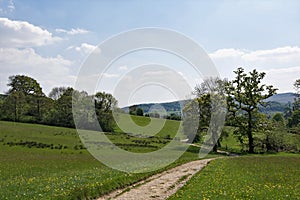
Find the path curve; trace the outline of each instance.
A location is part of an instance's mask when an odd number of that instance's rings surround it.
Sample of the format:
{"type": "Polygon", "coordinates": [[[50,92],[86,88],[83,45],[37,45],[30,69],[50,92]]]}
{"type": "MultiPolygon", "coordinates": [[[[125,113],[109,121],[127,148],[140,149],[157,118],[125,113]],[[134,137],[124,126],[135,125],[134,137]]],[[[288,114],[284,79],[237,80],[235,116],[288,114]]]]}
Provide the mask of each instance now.
{"type": "Polygon", "coordinates": [[[173,194],[187,182],[192,176],[198,172],[210,162],[216,158],[209,158],[211,159],[206,159],[189,162],[173,168],[152,176],[129,187],[124,189],[115,191],[107,195],[98,198],[98,200],[114,199],[119,200],[135,200],[139,199],[148,200],[162,200],[166,199],[173,194]]]}

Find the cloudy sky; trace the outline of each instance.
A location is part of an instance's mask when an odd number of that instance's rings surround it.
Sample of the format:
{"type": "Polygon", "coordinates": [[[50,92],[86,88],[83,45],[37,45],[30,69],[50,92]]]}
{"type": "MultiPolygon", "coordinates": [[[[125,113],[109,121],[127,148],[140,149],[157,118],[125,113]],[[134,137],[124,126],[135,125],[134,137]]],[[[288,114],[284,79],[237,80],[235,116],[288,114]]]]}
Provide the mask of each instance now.
{"type": "MultiPolygon", "coordinates": [[[[296,0],[282,1],[278,0],[204,1],[189,0],[185,1],[173,1],[169,0],[159,1],[146,0],[110,1],[106,0],[100,1],[70,1],[0,0],[0,93],[4,93],[8,90],[7,85],[9,75],[24,74],[34,78],[40,83],[45,93],[48,94],[53,87],[62,86],[74,86],[80,68],[91,51],[95,49],[97,45],[111,36],[131,29],[147,27],[157,27],[175,30],[193,39],[209,54],[219,72],[221,77],[234,78],[232,71],[242,65],[247,71],[255,68],[259,71],[267,72],[266,83],[279,87],[279,92],[290,92],[294,91],[292,84],[295,80],[300,78],[300,1],[296,0]]],[[[169,54],[149,52],[131,55],[114,63],[113,67],[105,73],[100,75],[105,82],[97,88],[113,93],[114,85],[133,68],[144,63],[164,60],[170,65],[174,64],[174,57],[172,62],[168,63],[169,54]]],[[[147,92],[136,91],[136,97],[133,95],[130,101],[122,103],[122,105],[143,102],[172,100],[171,94],[169,95],[160,88],[153,85],[147,88],[147,92]]],[[[192,76],[189,67],[178,61],[174,70],[188,81],[191,86],[202,80],[192,76]]],[[[166,79],[171,77],[166,73],[161,73],[166,79]]]]}

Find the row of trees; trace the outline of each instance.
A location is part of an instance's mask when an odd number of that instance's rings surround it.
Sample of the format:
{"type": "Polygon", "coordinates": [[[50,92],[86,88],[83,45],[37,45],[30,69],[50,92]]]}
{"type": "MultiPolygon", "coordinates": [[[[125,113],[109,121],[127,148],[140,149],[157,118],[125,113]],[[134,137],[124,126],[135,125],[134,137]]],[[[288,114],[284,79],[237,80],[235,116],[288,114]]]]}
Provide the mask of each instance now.
{"type": "Polygon", "coordinates": [[[54,87],[47,97],[44,93],[40,85],[36,80],[30,77],[22,75],[17,75],[9,77],[9,90],[6,95],[6,97],[0,100],[0,119],[18,122],[26,122],[69,127],[75,127],[72,110],[72,103],[74,103],[74,97],[84,97],[88,99],[92,99],[94,101],[97,118],[101,126],[104,131],[113,131],[114,122],[111,109],[117,105],[116,99],[110,94],[99,92],[94,95],[89,95],[83,91],[81,92],[77,91],[70,87],[54,87]]]}
{"type": "Polygon", "coordinates": [[[144,113],[144,110],[137,105],[133,105],[129,107],[129,114],[132,115],[142,116],[156,118],[162,118],[171,120],[175,120],[179,121],[181,120],[181,116],[175,113],[171,113],[166,115],[162,115],[155,111],[153,112],[144,113]]]}
{"type": "MultiPolygon", "coordinates": [[[[300,112],[299,108],[300,102],[299,97],[300,83],[300,79],[295,82],[295,87],[298,92],[298,96],[295,100],[291,115],[288,119],[284,119],[282,113],[275,114],[270,120],[266,115],[259,112],[259,105],[264,106],[268,106],[264,100],[275,94],[277,89],[270,85],[261,84],[266,74],[254,70],[247,74],[242,67],[233,72],[236,74],[235,80],[230,81],[210,78],[205,80],[202,84],[196,86],[194,92],[198,106],[196,107],[190,104],[185,107],[183,114],[184,117],[191,117],[189,113],[195,112],[195,108],[197,114],[192,117],[198,116],[198,125],[196,138],[188,135],[190,142],[196,142],[202,140],[207,131],[209,126],[212,126],[211,119],[213,113],[212,98],[220,98],[216,101],[226,101],[222,104],[227,110],[225,125],[234,127],[234,133],[238,139],[242,144],[247,143],[249,152],[254,154],[255,148],[271,151],[287,150],[298,147],[288,145],[285,139],[288,128],[294,130],[294,133],[300,133],[300,112]]],[[[213,132],[211,138],[214,145],[214,151],[216,151],[222,137],[228,135],[224,128],[221,132],[216,129],[212,129],[213,132]]],[[[188,129],[193,128],[189,119],[183,121],[187,133],[194,132],[188,129]]],[[[218,103],[220,106],[222,103],[218,103]]]]}
{"type": "MultiPolygon", "coordinates": [[[[211,118],[218,109],[212,100],[217,101],[219,105],[223,105],[227,109],[226,120],[226,125],[234,128],[234,133],[240,142],[243,144],[247,143],[249,152],[252,153],[258,148],[265,149],[269,151],[275,151],[288,149],[293,147],[288,146],[285,137],[287,132],[300,134],[300,79],[296,81],[294,85],[298,95],[289,114],[284,116],[281,114],[276,114],[271,119],[267,116],[259,112],[258,105],[267,106],[264,100],[276,93],[276,89],[270,85],[268,86],[261,83],[266,73],[260,73],[255,70],[247,74],[242,67],[233,72],[236,74],[235,80],[230,81],[210,78],[205,80],[202,84],[196,86],[194,94],[197,96],[194,101],[198,106],[188,105],[183,109],[184,129],[195,129],[197,133],[196,137],[188,136],[191,142],[196,142],[202,140],[209,127],[212,127],[211,118]],[[194,117],[199,122],[198,127],[193,125],[194,117]],[[186,118],[191,116],[193,120],[186,118]]],[[[104,131],[113,131],[115,124],[112,114],[112,110],[117,104],[117,100],[110,94],[99,92],[94,95],[90,95],[83,91],[81,92],[77,91],[72,88],[60,87],[53,88],[48,97],[44,94],[40,85],[37,81],[30,77],[22,75],[18,75],[9,77],[9,90],[4,98],[0,98],[0,120],[7,120],[19,122],[27,122],[69,127],[75,127],[72,109],[72,104],[79,99],[92,100],[94,108],[81,107],[85,110],[79,117],[81,128],[96,129],[93,122],[89,120],[89,116],[94,114],[97,117],[92,118],[97,120],[104,131]]],[[[213,131],[211,140],[213,141],[215,152],[220,144],[220,139],[228,133],[223,129],[219,138],[220,131],[216,127],[213,131]]],[[[143,110],[136,106],[130,107],[130,114],[144,116],[143,110]]],[[[194,131],[184,131],[189,133],[194,131]]]]}

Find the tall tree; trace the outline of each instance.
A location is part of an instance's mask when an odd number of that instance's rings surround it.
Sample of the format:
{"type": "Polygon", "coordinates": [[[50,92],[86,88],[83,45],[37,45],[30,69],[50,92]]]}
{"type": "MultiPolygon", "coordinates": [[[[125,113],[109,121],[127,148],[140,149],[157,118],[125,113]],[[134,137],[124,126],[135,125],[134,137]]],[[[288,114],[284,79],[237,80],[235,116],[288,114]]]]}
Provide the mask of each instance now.
{"type": "Polygon", "coordinates": [[[145,115],[144,114],[144,113],[143,109],[139,108],[137,108],[136,113],[136,115],[141,116],[145,115]]]}
{"type": "Polygon", "coordinates": [[[112,114],[112,110],[117,106],[117,101],[111,94],[103,92],[99,92],[94,95],[95,108],[96,114],[101,127],[103,131],[108,132],[112,132],[115,125],[115,122],[112,114]]]}
{"type": "Polygon", "coordinates": [[[25,112],[26,108],[26,101],[24,93],[19,91],[13,91],[6,97],[4,101],[1,109],[2,111],[2,118],[6,120],[10,120],[18,122],[22,120],[21,119],[25,112]]]}
{"type": "MultiPolygon", "coordinates": [[[[22,102],[22,109],[24,112],[21,114],[27,117],[25,121],[36,122],[40,122],[41,120],[41,106],[43,102],[45,96],[39,83],[34,79],[30,77],[23,75],[15,75],[9,77],[9,81],[8,85],[10,88],[8,92],[9,96],[13,94],[20,93],[25,96],[26,102],[26,104],[22,102]]],[[[18,103],[21,101],[16,101],[14,102],[18,103]]],[[[15,107],[21,107],[19,106],[21,105],[17,106],[15,107]]]]}
{"type": "Polygon", "coordinates": [[[258,111],[258,106],[259,104],[263,105],[264,104],[263,100],[275,94],[277,89],[274,89],[272,85],[267,85],[260,83],[266,74],[264,72],[260,73],[254,70],[247,75],[242,67],[233,72],[236,74],[235,80],[227,82],[226,90],[227,94],[228,110],[230,114],[231,120],[239,129],[238,133],[241,137],[246,135],[248,139],[248,147],[250,153],[254,153],[254,147],[253,130],[257,122],[256,114],[258,111]]]}
{"type": "Polygon", "coordinates": [[[34,79],[30,77],[23,75],[15,75],[9,77],[9,81],[8,86],[11,87],[8,92],[8,94],[12,93],[13,92],[21,92],[25,94],[23,95],[31,95],[44,96],[44,95],[41,88],[39,83],[34,79]]]}
{"type": "Polygon", "coordinates": [[[79,92],[72,89],[74,88],[68,87],[65,92],[61,95],[59,99],[58,98],[55,104],[56,111],[56,115],[54,115],[55,119],[55,122],[57,125],[69,127],[74,127],[74,123],[72,109],[72,98],[73,92],[79,92]]]}
{"type": "Polygon", "coordinates": [[[210,136],[205,139],[210,140],[210,144],[214,145],[213,146],[213,151],[217,152],[217,146],[221,147],[220,140],[222,131],[220,126],[220,122],[216,119],[221,116],[222,108],[226,108],[226,100],[224,92],[225,81],[218,78],[211,78],[213,77],[205,79],[201,84],[196,86],[194,93],[197,97],[199,105],[199,121],[198,132],[203,132],[210,136]],[[211,120],[213,117],[214,121],[211,120]]]}
{"type": "Polygon", "coordinates": [[[288,119],[288,123],[287,126],[294,129],[293,132],[298,133],[300,132],[300,79],[299,79],[295,81],[294,86],[297,93],[297,97],[296,97],[294,102],[293,105],[293,110],[291,115],[288,119]]]}
{"type": "Polygon", "coordinates": [[[296,95],[297,95],[293,104],[293,108],[294,112],[296,110],[300,110],[300,79],[299,79],[295,81],[294,86],[295,89],[297,93],[296,95]]]}

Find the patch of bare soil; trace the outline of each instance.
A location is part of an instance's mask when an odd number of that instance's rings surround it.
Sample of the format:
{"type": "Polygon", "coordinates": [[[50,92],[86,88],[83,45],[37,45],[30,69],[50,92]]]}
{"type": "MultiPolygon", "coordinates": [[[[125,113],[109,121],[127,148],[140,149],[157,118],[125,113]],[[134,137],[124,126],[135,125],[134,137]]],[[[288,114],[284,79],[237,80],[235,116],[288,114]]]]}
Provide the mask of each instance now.
{"type": "Polygon", "coordinates": [[[120,190],[115,191],[109,194],[102,197],[98,198],[98,200],[114,199],[119,200],[141,200],[139,199],[148,200],[162,200],[166,199],[173,194],[187,182],[194,174],[198,172],[210,162],[213,158],[207,159],[194,161],[178,166],[160,173],[152,176],[145,180],[139,182],[127,188],[120,190]]]}

